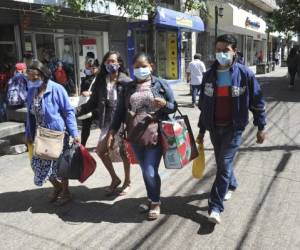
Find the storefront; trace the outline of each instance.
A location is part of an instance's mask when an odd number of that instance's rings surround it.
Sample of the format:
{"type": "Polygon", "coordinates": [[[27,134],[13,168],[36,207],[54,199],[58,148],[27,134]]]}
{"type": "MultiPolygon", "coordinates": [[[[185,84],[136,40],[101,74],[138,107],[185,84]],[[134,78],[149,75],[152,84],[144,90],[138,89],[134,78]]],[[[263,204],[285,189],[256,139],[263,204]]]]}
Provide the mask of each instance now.
{"type": "MultiPolygon", "coordinates": [[[[254,65],[260,62],[267,60],[267,44],[266,23],[263,19],[255,15],[232,4],[228,3],[222,5],[223,11],[223,16],[218,18],[218,35],[225,34],[232,34],[237,38],[238,42],[237,47],[244,55],[246,65],[254,65]]],[[[214,15],[212,15],[208,22],[208,29],[210,33],[211,44],[214,44],[215,37],[214,36],[215,28],[215,24],[214,15]]],[[[214,13],[215,6],[218,6],[218,3],[209,1],[208,5],[210,13],[214,13]]],[[[212,47],[208,56],[210,58],[214,58],[214,50],[212,47]]]]}
{"type": "MultiPolygon", "coordinates": [[[[104,43],[108,44],[106,32],[87,31],[73,32],[69,30],[60,29],[58,30],[46,30],[48,31],[28,30],[24,30],[24,54],[32,54],[34,59],[38,59],[43,63],[47,65],[54,75],[57,62],[62,62],[67,73],[74,83],[80,83],[83,76],[84,78],[85,61],[91,54],[94,59],[102,58],[104,53],[103,48],[104,43]]],[[[77,88],[80,84],[76,84],[77,88]]]]}
{"type": "MultiPolygon", "coordinates": [[[[199,17],[194,16],[164,8],[158,8],[155,19],[155,25],[154,44],[156,67],[156,71],[158,76],[166,79],[172,81],[180,79],[183,77],[181,71],[182,65],[181,61],[182,43],[182,32],[188,32],[195,31],[200,32],[204,30],[204,25],[202,21],[199,17]]],[[[128,65],[132,64],[133,55],[138,52],[144,52],[149,53],[149,43],[153,41],[149,41],[149,28],[147,20],[140,22],[133,22],[129,24],[128,37],[128,65]]],[[[130,67],[130,73],[132,77],[132,67],[130,67]]]]}

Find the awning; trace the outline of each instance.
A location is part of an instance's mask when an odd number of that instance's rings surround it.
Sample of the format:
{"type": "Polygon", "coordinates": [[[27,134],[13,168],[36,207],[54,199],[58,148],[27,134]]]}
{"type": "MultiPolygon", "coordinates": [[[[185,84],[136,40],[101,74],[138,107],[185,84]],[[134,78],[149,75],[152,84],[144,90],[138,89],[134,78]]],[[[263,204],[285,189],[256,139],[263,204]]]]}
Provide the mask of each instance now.
{"type": "Polygon", "coordinates": [[[171,26],[179,28],[184,31],[198,31],[196,32],[204,31],[204,24],[201,18],[197,16],[193,16],[188,14],[161,7],[158,7],[157,10],[155,19],[155,23],[159,25],[167,26],[171,26]]]}
{"type": "MultiPolygon", "coordinates": [[[[232,4],[228,3],[222,5],[223,9],[223,16],[218,18],[218,29],[222,30],[229,33],[234,33],[242,35],[246,35],[253,36],[256,40],[266,39],[266,22],[261,18],[255,15],[232,4]]],[[[208,6],[210,13],[214,13],[215,6],[221,6],[216,2],[208,1],[208,6]]],[[[208,22],[208,26],[212,29],[214,29],[215,25],[214,15],[211,15],[208,22]]]]}

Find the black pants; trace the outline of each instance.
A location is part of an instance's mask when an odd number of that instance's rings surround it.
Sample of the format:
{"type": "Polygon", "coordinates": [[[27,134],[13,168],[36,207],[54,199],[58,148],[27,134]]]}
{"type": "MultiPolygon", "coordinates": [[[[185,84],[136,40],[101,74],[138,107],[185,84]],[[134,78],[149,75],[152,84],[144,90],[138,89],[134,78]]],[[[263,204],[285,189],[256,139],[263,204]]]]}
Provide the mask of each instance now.
{"type": "Polygon", "coordinates": [[[81,139],[81,143],[84,147],[85,146],[87,141],[90,134],[90,131],[93,120],[93,117],[92,117],[82,120],[82,124],[81,139]]]}
{"type": "Polygon", "coordinates": [[[295,70],[290,69],[288,70],[290,77],[290,85],[294,86],[292,85],[294,85],[295,78],[297,71],[295,70]]]}

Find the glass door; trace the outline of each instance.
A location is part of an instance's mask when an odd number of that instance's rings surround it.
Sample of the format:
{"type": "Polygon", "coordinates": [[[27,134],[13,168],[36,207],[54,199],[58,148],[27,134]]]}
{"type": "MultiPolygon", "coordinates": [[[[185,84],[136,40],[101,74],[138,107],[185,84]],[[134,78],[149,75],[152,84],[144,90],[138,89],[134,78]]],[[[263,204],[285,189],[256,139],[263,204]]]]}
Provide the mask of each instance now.
{"type": "MultiPolygon", "coordinates": [[[[78,42],[75,36],[60,36],[55,38],[55,47],[56,55],[58,62],[62,62],[62,69],[57,67],[61,67],[59,64],[55,65],[54,73],[54,77],[60,75],[66,75],[68,82],[68,86],[65,86],[69,95],[78,95],[79,93],[80,77],[78,73],[78,57],[77,59],[78,52],[78,48],[77,44],[78,42]],[[58,71],[64,70],[63,74],[58,71]]],[[[61,82],[57,78],[56,81],[61,82]]]]}

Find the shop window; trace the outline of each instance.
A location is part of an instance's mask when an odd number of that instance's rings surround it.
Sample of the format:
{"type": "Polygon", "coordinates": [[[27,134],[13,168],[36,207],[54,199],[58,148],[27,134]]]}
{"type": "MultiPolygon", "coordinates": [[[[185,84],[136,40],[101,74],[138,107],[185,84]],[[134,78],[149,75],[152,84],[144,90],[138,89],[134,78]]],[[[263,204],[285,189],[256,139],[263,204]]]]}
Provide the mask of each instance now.
{"type": "Polygon", "coordinates": [[[51,64],[51,59],[55,58],[55,51],[54,38],[52,34],[36,34],[36,41],[37,55],[37,59],[46,65],[49,66],[50,62],[51,64]]]}

